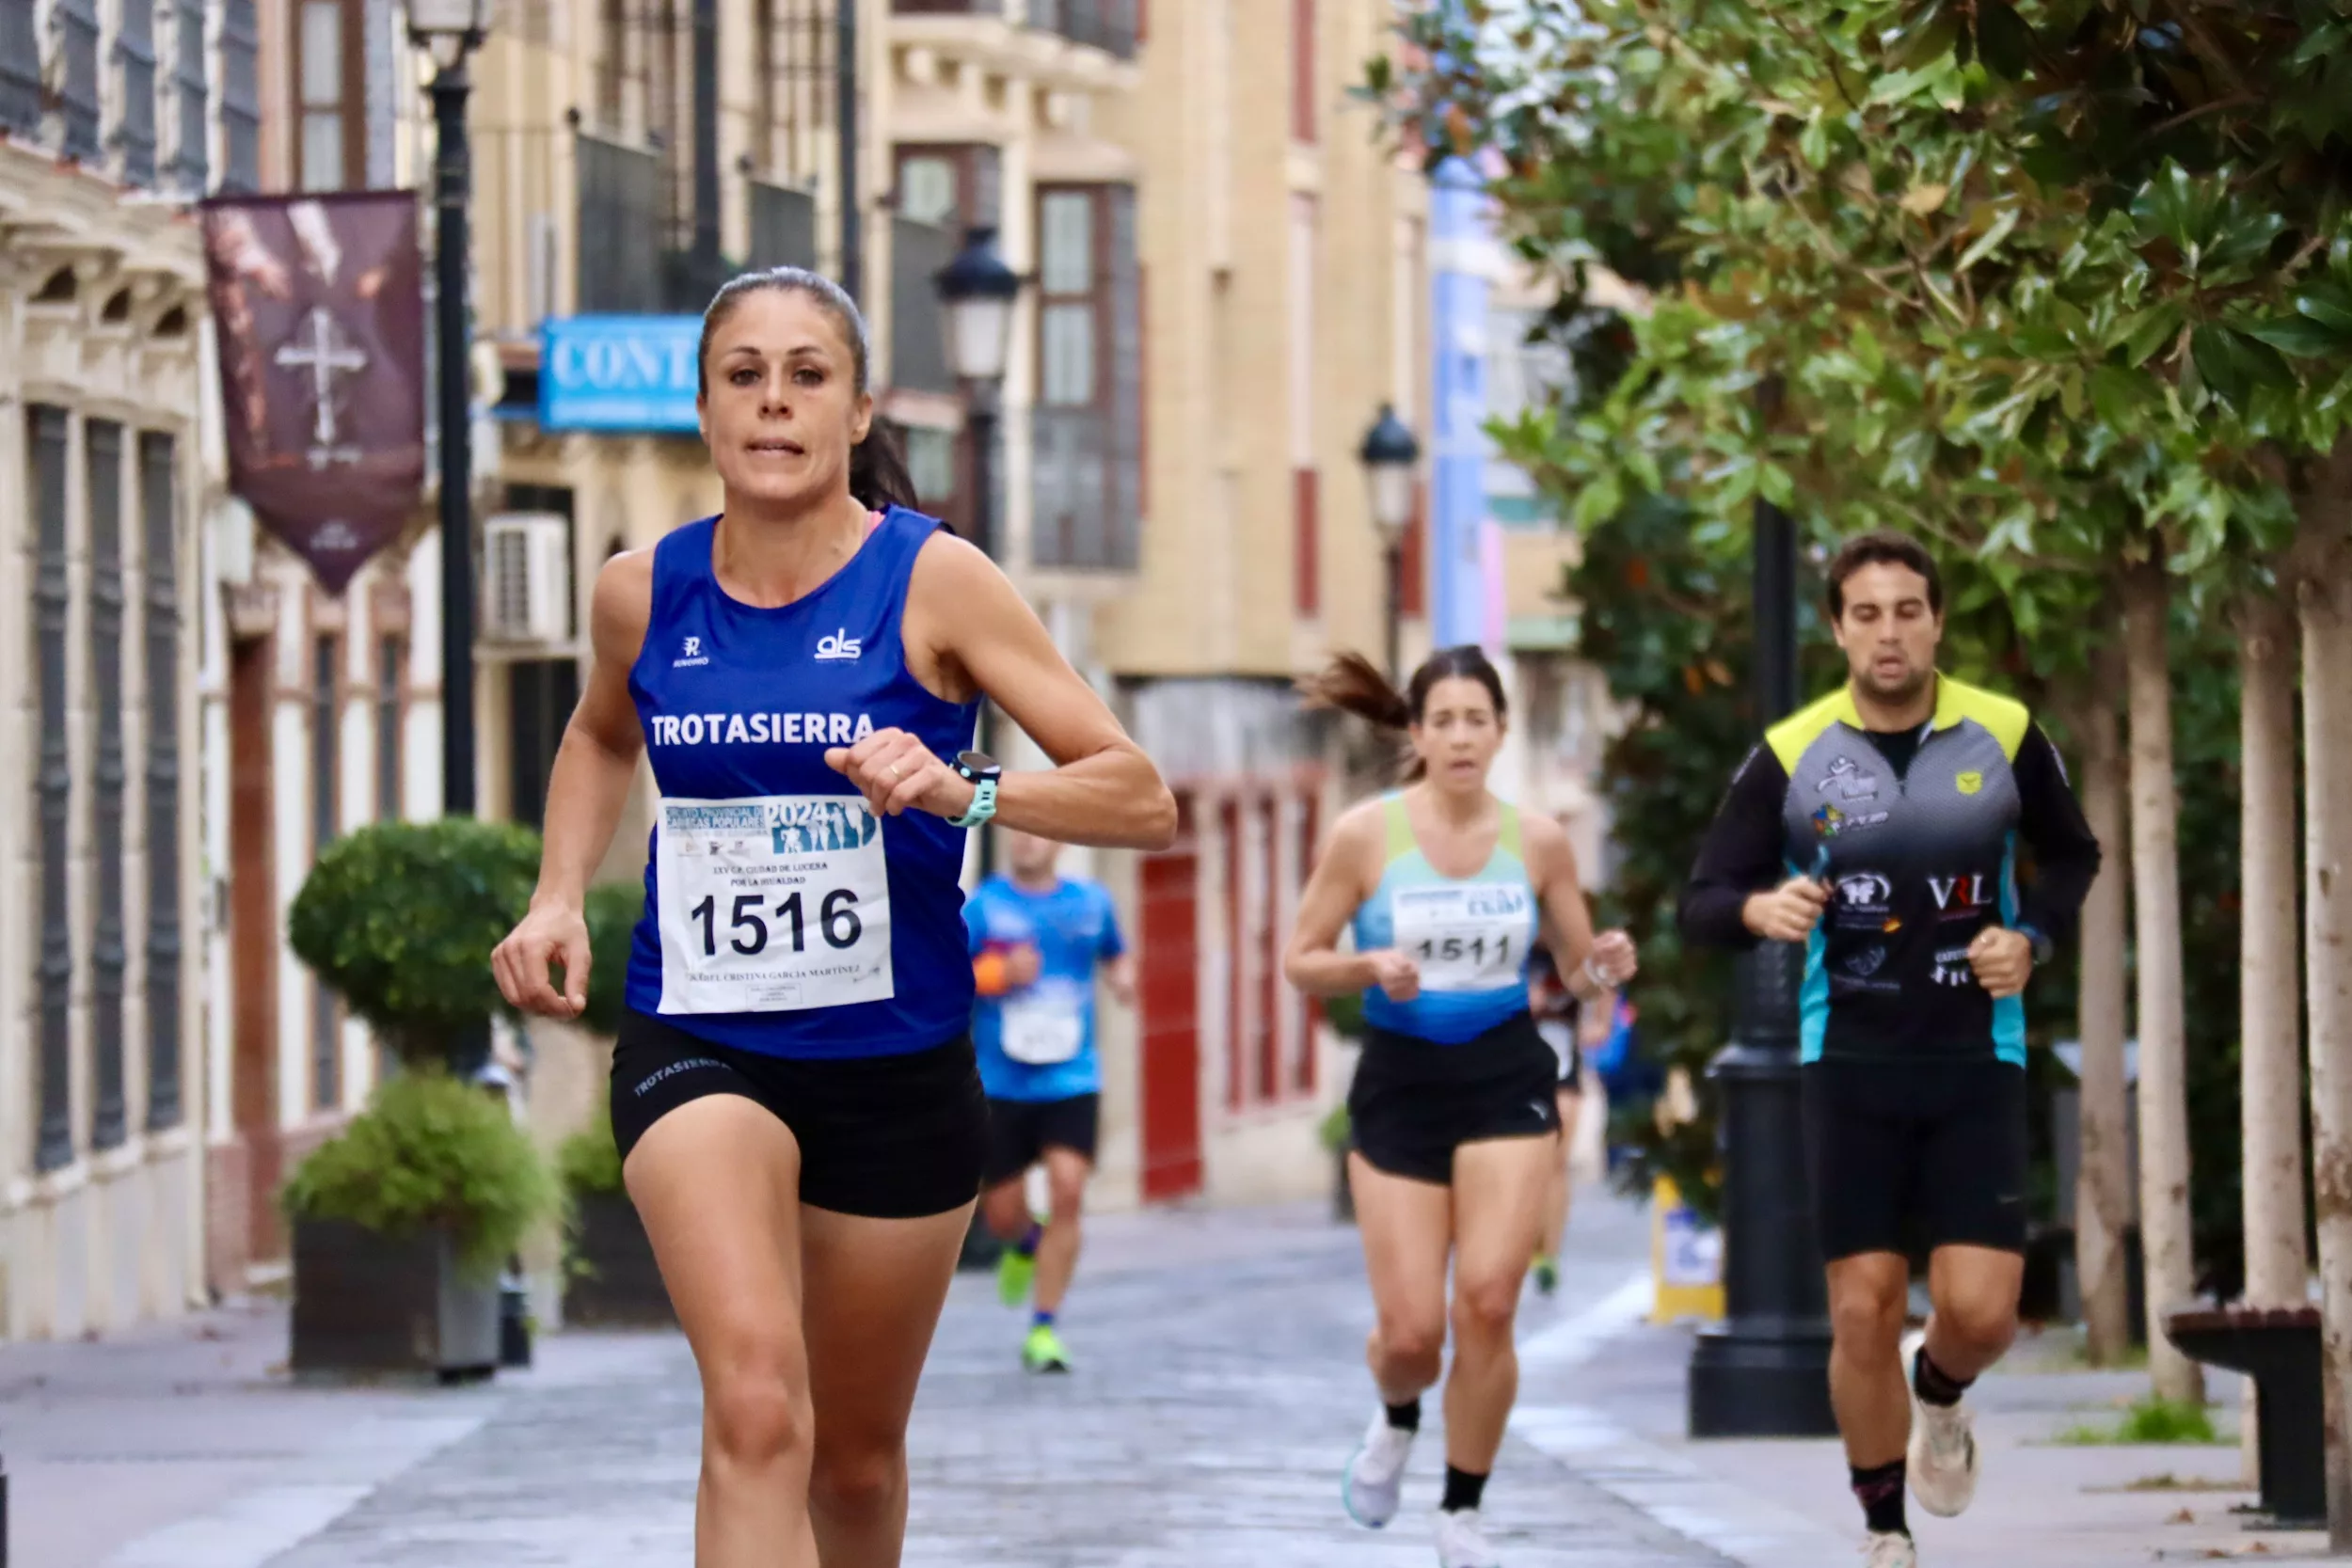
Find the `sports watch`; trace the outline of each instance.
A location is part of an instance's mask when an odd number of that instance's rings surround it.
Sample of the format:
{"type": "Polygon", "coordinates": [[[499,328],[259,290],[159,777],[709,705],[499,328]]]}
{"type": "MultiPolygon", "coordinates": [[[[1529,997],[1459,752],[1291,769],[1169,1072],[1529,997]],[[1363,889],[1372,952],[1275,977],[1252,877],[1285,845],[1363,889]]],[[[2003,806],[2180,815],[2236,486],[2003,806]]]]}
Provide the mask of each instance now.
{"type": "Polygon", "coordinates": [[[958,755],[953,766],[959,776],[975,785],[975,795],[969,807],[961,816],[950,820],[950,825],[961,830],[982,826],[995,815],[1002,768],[994,759],[978,751],[964,751],[958,755]]]}
{"type": "Polygon", "coordinates": [[[2055,946],[2053,940],[2037,927],[2025,923],[2019,923],[2011,928],[2028,939],[2032,958],[2036,966],[2047,965],[2054,956],[2055,946]]]}

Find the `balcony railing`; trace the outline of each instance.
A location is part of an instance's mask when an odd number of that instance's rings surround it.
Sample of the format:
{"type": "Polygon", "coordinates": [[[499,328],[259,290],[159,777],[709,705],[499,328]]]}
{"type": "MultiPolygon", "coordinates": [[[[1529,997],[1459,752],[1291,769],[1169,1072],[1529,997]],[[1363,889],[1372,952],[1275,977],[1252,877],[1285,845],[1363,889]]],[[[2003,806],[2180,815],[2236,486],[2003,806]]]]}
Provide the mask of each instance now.
{"type": "Polygon", "coordinates": [[[959,15],[1005,18],[1078,43],[1104,50],[1121,58],[1132,58],[1136,50],[1137,0],[891,0],[894,13],[908,15],[959,15]]]}
{"type": "Polygon", "coordinates": [[[1030,562],[1040,569],[1135,570],[1139,561],[1140,461],[1129,424],[1108,407],[1038,407],[1030,411],[1033,469],[1030,562]]]}
{"type": "Polygon", "coordinates": [[[956,384],[946,357],[943,311],[934,277],[957,254],[957,237],[951,229],[896,214],[892,218],[891,340],[891,383],[898,388],[939,392],[953,392],[956,384]]]}
{"type": "Polygon", "coordinates": [[[576,309],[579,314],[660,314],[665,303],[663,172],[660,155],[582,133],[577,136],[578,218],[576,309]]]}
{"type": "Polygon", "coordinates": [[[755,180],[749,182],[750,249],[746,263],[755,270],[787,266],[814,269],[818,262],[816,198],[810,192],[755,180]]]}

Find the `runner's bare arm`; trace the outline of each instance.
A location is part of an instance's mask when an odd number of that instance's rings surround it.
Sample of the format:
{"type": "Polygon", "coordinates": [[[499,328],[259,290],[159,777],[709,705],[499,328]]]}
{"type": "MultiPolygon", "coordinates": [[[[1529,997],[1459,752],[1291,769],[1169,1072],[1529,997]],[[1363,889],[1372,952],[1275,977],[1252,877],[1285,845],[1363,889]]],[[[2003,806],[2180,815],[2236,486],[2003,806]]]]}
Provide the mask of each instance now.
{"type": "Polygon", "coordinates": [[[1284,954],[1284,974],[1293,987],[1310,995],[1330,997],[1360,991],[1379,982],[1377,955],[1338,951],[1339,937],[1372,889],[1367,874],[1385,837],[1381,802],[1376,800],[1361,803],[1343,814],[1328,832],[1300,899],[1295,926],[1284,954]]]}
{"type": "Polygon", "coordinates": [[[1631,948],[1619,932],[1599,939],[1596,936],[1572,847],[1563,827],[1550,817],[1529,815],[1522,817],[1529,869],[1538,892],[1542,939],[1571,992],[1587,999],[1600,993],[1583,969],[1589,958],[1621,978],[1631,974],[1631,948]]]}
{"type": "Polygon", "coordinates": [[[652,551],[616,555],[599,570],[591,609],[592,664],[585,689],[568,722],[552,768],[546,801],[541,870],[528,915],[493,954],[493,970],[510,1004],[557,1018],[576,1017],[585,1004],[590,958],[583,907],[587,882],[612,840],[630,788],[644,741],[627,679],[642,647],[650,612],[652,551]],[[559,995],[549,979],[551,960],[564,970],[564,991],[559,995]]]}
{"type": "MultiPolygon", "coordinates": [[[[961,539],[943,533],[925,544],[913,569],[902,632],[910,672],[929,689],[960,701],[984,694],[993,698],[1056,764],[1051,770],[1007,771],[1000,784],[994,819],[1001,824],[1066,844],[1159,849],[1172,843],[1176,830],[1175,801],[1149,757],[1128,737],[1097,694],[1065,659],[1038,617],[993,562],[961,539]]],[[[829,760],[893,813],[912,807],[953,818],[969,809],[974,787],[900,732],[879,732],[829,760]]]]}

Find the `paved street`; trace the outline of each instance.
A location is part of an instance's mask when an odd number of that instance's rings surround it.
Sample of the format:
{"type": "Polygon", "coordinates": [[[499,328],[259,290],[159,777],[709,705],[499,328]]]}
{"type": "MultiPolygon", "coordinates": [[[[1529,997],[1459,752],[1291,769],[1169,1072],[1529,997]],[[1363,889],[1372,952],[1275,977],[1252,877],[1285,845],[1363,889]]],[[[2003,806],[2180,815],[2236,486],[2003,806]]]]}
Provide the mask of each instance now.
{"type": "MultiPolygon", "coordinates": [[[[270,1367],[284,1346],[280,1313],[250,1306],[119,1343],[0,1347],[0,1448],[15,1479],[17,1568],[628,1568],[687,1563],[699,1414],[690,1358],[673,1337],[560,1335],[542,1341],[539,1367],[486,1388],[446,1392],[294,1389],[270,1367]]],[[[1063,1380],[1025,1377],[1014,1358],[1022,1318],[996,1307],[989,1278],[960,1278],[916,1413],[910,1568],[1277,1568],[1327,1563],[1425,1568],[1442,1452],[1434,1427],[1418,1449],[1404,1516],[1381,1535],[1353,1530],[1337,1506],[1337,1469],[1368,1411],[1359,1352],[1368,1319],[1354,1233],[1304,1209],[1122,1216],[1102,1222],[1065,1323],[1080,1370],[1063,1380]]],[[[1578,1217],[1562,1295],[1525,1313],[1521,1409],[1489,1496],[1488,1513],[1512,1568],[1788,1568],[1850,1560],[1854,1542],[1837,1452],[1826,1442],[1690,1445],[1679,1436],[1683,1334],[1631,1325],[1644,1302],[1645,1220],[1633,1210],[1590,1198],[1578,1217]]],[[[2201,1488],[2235,1484],[2235,1449],[2050,1449],[2049,1433],[2134,1388],[2133,1376],[2040,1370],[1987,1384],[1988,1501],[1963,1522],[1919,1521],[1932,1568],[2103,1568],[2246,1550],[2254,1541],[2227,1512],[2242,1492],[2134,1492],[2130,1483],[2164,1474],[2201,1488]]],[[[2312,1540],[2272,1536],[2259,1548],[2280,1561],[2312,1540]]],[[[2051,1362],[2047,1346],[2022,1354],[2020,1368],[2051,1362]]]]}

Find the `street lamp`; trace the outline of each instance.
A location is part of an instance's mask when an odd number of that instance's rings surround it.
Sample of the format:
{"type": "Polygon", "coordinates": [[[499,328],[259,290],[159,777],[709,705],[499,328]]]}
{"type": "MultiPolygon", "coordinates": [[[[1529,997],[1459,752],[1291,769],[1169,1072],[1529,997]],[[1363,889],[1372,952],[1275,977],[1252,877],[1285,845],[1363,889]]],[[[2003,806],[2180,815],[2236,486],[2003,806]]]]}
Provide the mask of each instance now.
{"type": "Polygon", "coordinates": [[[470,513],[471,457],[468,290],[469,163],[466,106],[470,86],[466,68],[467,57],[484,42],[492,19],[494,0],[408,0],[411,41],[432,57],[436,70],[430,87],[437,130],[435,175],[437,392],[440,469],[443,812],[467,816],[475,810],[473,633],[475,617],[470,513]]]}
{"type": "MultiPolygon", "coordinates": [[[[1006,372],[1016,303],[1026,280],[1005,262],[996,245],[997,229],[992,225],[968,228],[962,248],[933,278],[944,308],[945,346],[949,368],[967,390],[966,425],[971,451],[970,541],[986,555],[993,555],[995,527],[993,461],[1002,382],[1006,372]]],[[[980,708],[977,748],[989,752],[992,706],[984,700],[980,708]]],[[[993,867],[993,835],[982,833],[978,865],[984,878],[993,867]]]]}
{"type": "Polygon", "coordinates": [[[1383,403],[1378,417],[1363,437],[1358,455],[1365,474],[1373,519],[1382,538],[1386,566],[1386,667],[1391,681],[1402,679],[1400,648],[1404,542],[1414,513],[1414,487],[1421,447],[1409,428],[1396,416],[1392,404],[1383,403]]]}
{"type": "MultiPolygon", "coordinates": [[[[1739,961],[1732,1040],[1709,1067],[1721,1095],[1724,1323],[1701,1333],[1693,1346],[1687,1385],[1689,1432],[1692,1437],[1827,1436],[1836,1432],[1827,1384],[1831,1334],[1801,1137],[1799,1043],[1804,957],[1796,944],[1767,942],[1739,961]]],[[[1786,512],[1758,497],[1753,513],[1754,691],[1760,723],[1771,724],[1800,705],[1796,527],[1786,512]]],[[[1768,417],[1777,404],[1778,384],[1768,381],[1758,393],[1768,417]]]]}
{"type": "MultiPolygon", "coordinates": [[[[437,404],[438,408],[441,610],[442,805],[444,816],[471,816],[475,811],[474,600],[470,486],[470,336],[468,302],[469,155],[465,107],[470,87],[465,62],[486,39],[496,0],[407,0],[411,42],[430,55],[436,69],[430,87],[437,128],[435,174],[437,404]]],[[[451,1043],[452,1068],[468,1077],[489,1059],[487,1018],[451,1043]]]]}

